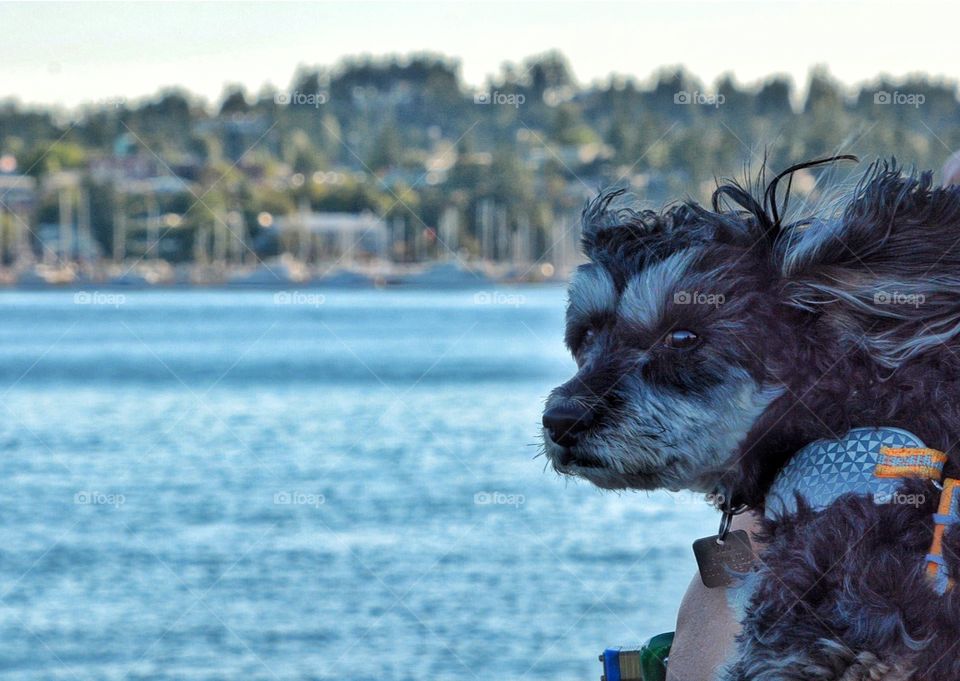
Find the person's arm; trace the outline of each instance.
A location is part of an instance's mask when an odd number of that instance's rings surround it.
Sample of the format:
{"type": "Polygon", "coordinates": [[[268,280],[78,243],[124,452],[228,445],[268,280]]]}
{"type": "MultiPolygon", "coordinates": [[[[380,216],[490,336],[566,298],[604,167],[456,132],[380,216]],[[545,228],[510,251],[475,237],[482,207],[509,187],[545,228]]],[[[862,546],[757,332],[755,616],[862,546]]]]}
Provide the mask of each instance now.
{"type": "MultiPolygon", "coordinates": [[[[669,655],[667,681],[713,681],[719,668],[727,661],[734,650],[734,639],[740,630],[740,626],[729,606],[726,588],[709,589],[702,584],[699,573],[696,573],[686,592],[678,612],[675,637],[669,655]]],[[[751,512],[734,517],[732,529],[745,529],[751,534],[756,528],[756,518],[751,512]]]]}

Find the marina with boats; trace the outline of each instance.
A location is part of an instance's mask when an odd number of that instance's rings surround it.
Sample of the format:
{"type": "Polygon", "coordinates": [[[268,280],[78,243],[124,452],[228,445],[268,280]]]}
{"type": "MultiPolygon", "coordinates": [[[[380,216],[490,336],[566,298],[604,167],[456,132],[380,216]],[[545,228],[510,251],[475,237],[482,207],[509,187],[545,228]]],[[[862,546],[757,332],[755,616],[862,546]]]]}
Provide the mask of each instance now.
{"type": "Polygon", "coordinates": [[[459,214],[451,208],[442,214],[435,229],[415,217],[386,219],[371,212],[314,211],[303,202],[295,211],[278,216],[262,210],[255,215],[256,233],[248,228],[246,217],[239,211],[211,210],[205,223],[191,229],[191,258],[171,257],[183,236],[184,213],[163,210],[166,195],[184,192],[184,185],[170,185],[171,178],[158,177],[147,180],[115,180],[112,190],[114,211],[104,218],[91,209],[91,189],[79,172],[58,172],[41,181],[26,175],[0,173],[0,286],[22,288],[73,287],[218,287],[241,288],[335,287],[358,288],[382,287],[457,288],[488,285],[561,281],[578,262],[576,221],[573,217],[558,226],[543,256],[535,259],[529,224],[508,225],[504,212],[492,201],[480,201],[476,218],[480,226],[478,241],[469,249],[462,244],[459,214]],[[56,207],[52,221],[39,219],[37,205],[41,199],[56,207]],[[104,248],[103,232],[111,235],[104,248]]]}

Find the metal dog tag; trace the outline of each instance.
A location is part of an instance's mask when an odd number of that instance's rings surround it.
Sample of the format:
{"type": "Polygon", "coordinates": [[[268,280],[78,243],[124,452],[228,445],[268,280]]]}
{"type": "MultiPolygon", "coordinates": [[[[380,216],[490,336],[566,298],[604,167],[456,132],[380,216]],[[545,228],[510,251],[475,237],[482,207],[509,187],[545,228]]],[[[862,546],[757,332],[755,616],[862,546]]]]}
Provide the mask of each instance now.
{"type": "Polygon", "coordinates": [[[702,582],[708,589],[727,586],[733,582],[734,576],[730,573],[746,573],[751,569],[754,559],[753,549],[747,531],[743,530],[734,530],[726,533],[724,540],[720,542],[720,534],[698,539],[692,544],[702,582]]]}

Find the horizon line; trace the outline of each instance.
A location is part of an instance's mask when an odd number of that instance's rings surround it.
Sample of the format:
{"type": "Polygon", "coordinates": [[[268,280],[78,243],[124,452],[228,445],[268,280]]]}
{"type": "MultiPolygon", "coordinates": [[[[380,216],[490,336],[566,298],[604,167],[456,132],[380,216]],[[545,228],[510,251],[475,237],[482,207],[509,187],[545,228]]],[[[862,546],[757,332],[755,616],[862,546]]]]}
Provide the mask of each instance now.
{"type": "Polygon", "coordinates": [[[256,103],[265,97],[292,90],[299,76],[315,73],[334,76],[354,66],[369,64],[382,65],[393,63],[404,65],[420,59],[433,59],[452,67],[463,94],[478,93],[495,86],[511,75],[509,69],[523,67],[552,56],[559,56],[569,69],[573,87],[580,91],[604,89],[616,82],[618,86],[632,85],[641,90],[651,90],[665,77],[679,73],[709,91],[715,91],[722,82],[729,79],[739,89],[745,92],[756,92],[769,82],[784,81],[791,87],[790,102],[795,106],[806,100],[811,82],[817,76],[824,77],[837,86],[845,97],[850,98],[870,87],[922,79],[931,85],[952,89],[956,97],[960,91],[960,78],[943,73],[915,70],[908,70],[899,75],[884,69],[869,77],[846,81],[834,75],[827,63],[811,63],[806,70],[806,77],[801,83],[791,72],[774,70],[760,77],[742,78],[732,69],[722,71],[711,80],[704,79],[684,63],[665,63],[654,68],[645,76],[613,71],[601,76],[582,81],[577,79],[572,63],[559,48],[529,54],[518,62],[507,60],[501,63],[499,71],[487,73],[482,83],[472,82],[464,76],[462,57],[435,50],[418,50],[375,54],[367,52],[343,55],[331,64],[299,62],[293,69],[286,87],[276,85],[270,78],[254,88],[235,79],[224,79],[220,93],[214,97],[199,92],[182,83],[159,84],[150,92],[128,95],[118,93],[104,97],[95,97],[70,105],[57,102],[23,98],[16,93],[0,93],[0,106],[14,105],[22,110],[50,112],[55,115],[84,114],[104,107],[124,105],[142,106],[173,93],[181,94],[192,104],[208,111],[216,111],[230,93],[241,91],[248,103],[256,103]]]}

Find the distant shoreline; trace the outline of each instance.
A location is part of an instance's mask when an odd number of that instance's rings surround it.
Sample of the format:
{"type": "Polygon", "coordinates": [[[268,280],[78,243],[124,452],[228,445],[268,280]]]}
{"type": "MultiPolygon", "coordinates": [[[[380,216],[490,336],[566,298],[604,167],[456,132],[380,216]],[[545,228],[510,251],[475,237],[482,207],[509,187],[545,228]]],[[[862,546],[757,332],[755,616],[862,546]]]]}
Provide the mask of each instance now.
{"type": "Polygon", "coordinates": [[[106,282],[77,282],[65,284],[30,285],[13,284],[0,286],[0,294],[11,292],[61,292],[106,291],[112,292],[177,291],[204,292],[269,292],[317,290],[351,292],[392,292],[396,291],[443,292],[481,291],[491,289],[550,288],[563,288],[566,283],[556,280],[551,281],[487,282],[479,282],[474,285],[440,286],[427,286],[411,284],[396,284],[361,286],[341,286],[319,282],[292,282],[284,284],[231,285],[222,283],[209,285],[166,283],[139,285],[117,284],[106,282]]]}

